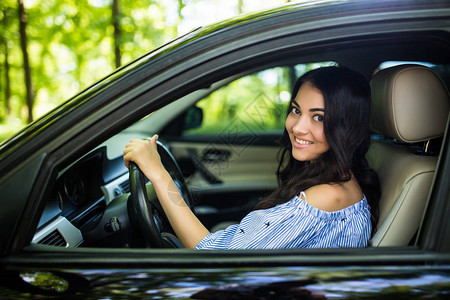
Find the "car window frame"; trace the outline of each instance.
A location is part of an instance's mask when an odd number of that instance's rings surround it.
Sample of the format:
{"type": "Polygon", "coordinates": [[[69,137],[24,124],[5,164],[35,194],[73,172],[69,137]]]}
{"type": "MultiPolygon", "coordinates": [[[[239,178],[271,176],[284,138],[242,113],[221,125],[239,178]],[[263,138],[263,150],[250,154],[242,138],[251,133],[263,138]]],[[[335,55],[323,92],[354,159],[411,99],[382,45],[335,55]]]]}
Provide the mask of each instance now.
{"type": "MultiPolygon", "coordinates": [[[[82,120],[87,129],[83,134],[75,134],[73,138],[67,138],[67,144],[63,146],[51,142],[46,148],[48,155],[41,168],[26,208],[23,214],[31,217],[34,221],[29,224],[19,224],[16,233],[24,237],[15,239],[10,248],[13,253],[20,253],[25,245],[31,240],[32,230],[29,229],[37,224],[38,214],[43,208],[43,199],[48,195],[52,182],[56,177],[57,171],[54,166],[61,165],[87,151],[111,134],[122,129],[124,119],[128,122],[138,120],[150,112],[179,97],[181,93],[185,94],[191,92],[202,85],[208,84],[213,78],[207,79],[205,75],[198,74],[208,74],[208,67],[218,68],[229,72],[233,69],[238,69],[239,55],[246,53],[252,48],[261,49],[261,44],[257,44],[258,38],[253,39],[246,37],[245,39],[254,41],[249,46],[222,54],[234,62],[232,66],[220,66],[196,61],[197,67],[192,60],[186,63],[192,67],[186,71],[186,65],[181,65],[171,71],[172,75],[183,71],[184,74],[175,79],[165,80],[170,76],[161,76],[160,84],[150,87],[144,85],[130,93],[124,92],[114,96],[118,98],[103,109],[100,105],[110,99],[111,95],[101,93],[95,97],[105,99],[90,107],[86,103],[86,109],[78,111],[80,115],[88,111],[96,112],[88,118],[73,117],[70,121],[82,120]],[[190,82],[192,73],[201,78],[196,86],[188,86],[187,82],[190,82]],[[86,142],[82,140],[95,132],[101,128],[100,133],[86,142]],[[119,119],[107,130],[101,129],[108,124],[115,118],[119,119]],[[125,113],[119,111],[127,102],[129,110],[125,113]],[[95,120],[99,120],[94,129],[87,126],[92,124],[95,120]],[[182,86],[177,89],[171,88],[171,86],[182,86]],[[161,102],[156,103],[157,99],[161,102]]],[[[251,59],[255,58],[254,65],[262,61],[263,57],[259,51],[259,56],[245,56],[245,60],[248,64],[251,59]]],[[[310,33],[306,33],[309,37],[302,43],[310,46],[318,39],[311,38],[310,33]]],[[[322,29],[321,34],[325,40],[336,40],[339,38],[324,38],[323,35],[328,36],[330,30],[322,29]]],[[[144,70],[139,70],[134,77],[141,78],[149,78],[143,75],[144,70]]],[[[271,45],[276,45],[273,40],[265,43],[267,49],[271,45]]],[[[290,43],[292,36],[279,38],[290,39],[284,42],[285,46],[290,43]]],[[[436,243],[430,246],[430,250],[435,249],[436,243]]],[[[439,203],[443,199],[436,199],[435,203],[439,203]]],[[[448,141],[445,148],[448,154],[448,141]]],[[[448,158],[445,164],[448,171],[448,158]]],[[[75,131],[68,131],[67,135],[75,131]]],[[[430,228],[435,229],[432,223],[430,228]]],[[[438,212],[433,211],[432,216],[438,212]]],[[[362,28],[356,31],[366,30],[362,28]]],[[[119,89],[120,85],[115,88],[119,89]]]]}

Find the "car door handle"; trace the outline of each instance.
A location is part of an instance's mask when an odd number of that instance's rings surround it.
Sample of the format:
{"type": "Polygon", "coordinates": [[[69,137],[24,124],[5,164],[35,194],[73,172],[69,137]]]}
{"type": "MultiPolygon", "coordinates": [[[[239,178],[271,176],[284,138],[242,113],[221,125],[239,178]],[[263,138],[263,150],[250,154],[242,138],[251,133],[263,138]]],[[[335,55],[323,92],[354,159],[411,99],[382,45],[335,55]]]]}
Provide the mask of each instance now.
{"type": "Polygon", "coordinates": [[[197,153],[195,149],[189,149],[188,152],[189,150],[190,157],[195,167],[195,169],[199,171],[203,178],[207,180],[210,184],[218,184],[222,183],[222,181],[209,171],[203,164],[201,159],[199,158],[197,153]]]}
{"type": "Polygon", "coordinates": [[[209,162],[224,162],[228,161],[231,155],[231,152],[226,150],[211,149],[203,151],[202,156],[202,161],[209,162]]]}

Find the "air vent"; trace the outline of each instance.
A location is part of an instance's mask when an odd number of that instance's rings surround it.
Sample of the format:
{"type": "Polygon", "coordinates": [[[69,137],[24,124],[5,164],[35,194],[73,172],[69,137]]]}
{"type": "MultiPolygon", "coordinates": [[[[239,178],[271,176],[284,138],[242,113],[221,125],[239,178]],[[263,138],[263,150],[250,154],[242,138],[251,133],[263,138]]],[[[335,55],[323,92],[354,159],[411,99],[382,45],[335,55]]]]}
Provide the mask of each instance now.
{"type": "Polygon", "coordinates": [[[123,193],[129,193],[130,191],[130,187],[129,180],[126,180],[126,181],[120,184],[121,189],[125,192],[123,193]]]}
{"type": "Polygon", "coordinates": [[[67,246],[67,243],[61,234],[58,230],[54,230],[53,232],[48,235],[38,242],[40,244],[56,246],[65,247],[67,246]]]}

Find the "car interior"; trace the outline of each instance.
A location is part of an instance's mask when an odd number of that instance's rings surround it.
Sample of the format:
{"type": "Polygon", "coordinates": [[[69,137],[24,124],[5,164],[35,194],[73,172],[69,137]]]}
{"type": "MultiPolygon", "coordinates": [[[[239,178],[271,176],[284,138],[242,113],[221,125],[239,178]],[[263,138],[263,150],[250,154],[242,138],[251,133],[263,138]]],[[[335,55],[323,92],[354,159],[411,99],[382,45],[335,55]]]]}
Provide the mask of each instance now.
{"type": "Polygon", "coordinates": [[[433,153],[430,144],[433,140],[443,136],[447,123],[449,107],[449,97],[446,87],[440,78],[430,68],[418,65],[408,64],[389,68],[377,72],[371,80],[372,100],[372,115],[371,122],[372,130],[377,133],[396,141],[395,143],[381,139],[374,139],[367,156],[371,167],[377,172],[382,190],[382,195],[380,201],[380,217],[376,231],[371,241],[373,246],[398,246],[407,245],[415,234],[419,227],[422,215],[426,208],[426,201],[432,184],[437,162],[437,156],[433,153]],[[424,148],[411,151],[409,145],[414,143],[425,143],[424,148]]]}
{"type": "MultiPolygon", "coordinates": [[[[158,132],[163,162],[185,198],[203,224],[211,231],[218,230],[243,218],[264,197],[276,188],[277,180],[275,175],[279,146],[277,141],[282,133],[292,86],[295,79],[310,69],[332,65],[345,66],[360,72],[370,81],[372,92],[372,145],[367,156],[371,166],[377,173],[381,181],[380,219],[370,244],[374,247],[414,245],[425,212],[443,137],[448,129],[450,62],[448,45],[442,45],[440,39],[430,39],[427,43],[412,37],[375,37],[370,40],[342,41],[309,49],[295,49],[281,57],[274,55],[264,63],[250,65],[247,69],[227,75],[208,86],[198,89],[163,107],[111,137],[89,152],[60,166],[57,180],[43,210],[32,244],[66,247],[82,247],[137,248],[149,246],[130,212],[130,175],[123,163],[122,152],[129,139],[146,138],[158,132]]],[[[169,235],[173,233],[156,201],[151,200],[158,229],[169,235]]],[[[154,194],[148,180],[146,188],[148,195],[154,194]]]]}

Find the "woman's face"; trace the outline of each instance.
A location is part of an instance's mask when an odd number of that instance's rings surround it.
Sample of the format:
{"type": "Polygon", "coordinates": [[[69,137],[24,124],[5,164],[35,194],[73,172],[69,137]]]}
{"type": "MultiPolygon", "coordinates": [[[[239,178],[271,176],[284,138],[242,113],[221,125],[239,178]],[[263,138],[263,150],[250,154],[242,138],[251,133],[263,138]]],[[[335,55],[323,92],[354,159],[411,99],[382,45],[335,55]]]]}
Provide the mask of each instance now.
{"type": "Polygon", "coordinates": [[[311,161],[316,159],[323,153],[329,150],[329,145],[325,138],[323,122],[324,118],[324,110],[325,108],[323,94],[309,82],[304,82],[300,88],[293,102],[292,102],[290,111],[286,120],[286,129],[289,135],[292,146],[292,154],[295,159],[299,161],[311,161]]]}

